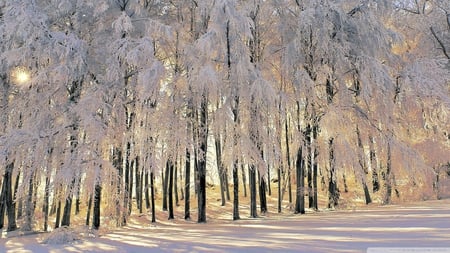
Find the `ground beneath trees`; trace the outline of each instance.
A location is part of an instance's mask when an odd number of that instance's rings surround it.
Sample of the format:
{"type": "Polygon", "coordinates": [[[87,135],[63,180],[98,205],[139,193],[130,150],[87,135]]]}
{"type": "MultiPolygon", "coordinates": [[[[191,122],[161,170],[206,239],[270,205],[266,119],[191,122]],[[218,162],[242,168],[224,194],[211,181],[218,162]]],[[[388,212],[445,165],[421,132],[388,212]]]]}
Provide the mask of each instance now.
{"type": "Polygon", "coordinates": [[[450,200],[440,200],[379,207],[375,206],[366,207],[360,210],[332,211],[325,211],[303,215],[283,214],[270,214],[265,217],[254,219],[245,219],[235,222],[222,219],[211,219],[207,224],[197,224],[193,221],[186,222],[180,219],[171,221],[163,220],[152,225],[148,223],[148,216],[135,216],[127,227],[111,231],[102,231],[100,236],[94,237],[85,237],[80,240],[70,244],[58,245],[41,244],[45,234],[38,234],[5,238],[0,239],[0,252],[147,252],[366,252],[368,247],[442,247],[447,248],[443,252],[450,252],[450,200]]]}

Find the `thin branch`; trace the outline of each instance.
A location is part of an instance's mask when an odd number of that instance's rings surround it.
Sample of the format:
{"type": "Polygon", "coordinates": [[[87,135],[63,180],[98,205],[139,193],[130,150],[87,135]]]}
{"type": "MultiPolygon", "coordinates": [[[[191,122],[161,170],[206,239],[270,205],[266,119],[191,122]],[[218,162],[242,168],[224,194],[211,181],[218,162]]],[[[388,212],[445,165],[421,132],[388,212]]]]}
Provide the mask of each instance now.
{"type": "Polygon", "coordinates": [[[443,42],[442,41],[437,35],[434,29],[430,25],[430,30],[433,36],[436,40],[440,46],[444,54],[447,58],[448,59],[450,59],[450,56],[446,49],[446,48],[443,42]]]}

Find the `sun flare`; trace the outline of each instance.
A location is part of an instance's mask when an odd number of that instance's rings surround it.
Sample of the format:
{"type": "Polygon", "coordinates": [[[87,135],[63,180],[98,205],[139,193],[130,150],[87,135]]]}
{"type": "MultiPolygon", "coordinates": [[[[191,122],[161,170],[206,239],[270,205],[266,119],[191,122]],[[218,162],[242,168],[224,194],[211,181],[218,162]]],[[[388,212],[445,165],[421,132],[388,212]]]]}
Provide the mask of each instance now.
{"type": "Polygon", "coordinates": [[[16,84],[23,84],[27,83],[30,79],[30,74],[25,67],[16,67],[12,72],[12,78],[16,84]]]}

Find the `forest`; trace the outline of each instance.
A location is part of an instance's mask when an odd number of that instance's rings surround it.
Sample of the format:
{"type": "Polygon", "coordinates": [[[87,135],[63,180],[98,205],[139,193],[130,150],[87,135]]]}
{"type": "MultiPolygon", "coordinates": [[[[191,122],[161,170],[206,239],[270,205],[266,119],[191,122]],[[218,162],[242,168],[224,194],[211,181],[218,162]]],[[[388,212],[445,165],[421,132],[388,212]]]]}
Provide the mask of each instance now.
{"type": "Polygon", "coordinates": [[[133,214],[148,214],[155,223],[158,211],[169,219],[186,219],[205,224],[210,208],[208,194],[218,188],[221,205],[233,205],[229,220],[239,220],[243,216],[242,203],[254,219],[267,212],[270,203],[279,211],[302,215],[311,210],[344,208],[351,203],[388,205],[394,203],[450,198],[450,1],[446,0],[68,0],[4,0],[0,5],[0,230],[49,231],[59,227],[70,226],[76,216],[95,230],[102,226],[125,226],[133,214]],[[184,210],[184,216],[173,216],[176,205],[184,210]]]}

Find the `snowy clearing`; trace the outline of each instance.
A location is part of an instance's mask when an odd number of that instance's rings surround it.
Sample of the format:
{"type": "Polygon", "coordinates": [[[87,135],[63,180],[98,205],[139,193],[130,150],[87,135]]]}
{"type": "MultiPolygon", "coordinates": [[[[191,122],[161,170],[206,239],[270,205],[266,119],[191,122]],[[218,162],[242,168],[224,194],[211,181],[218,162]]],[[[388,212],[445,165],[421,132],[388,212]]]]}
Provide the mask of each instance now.
{"type": "Polygon", "coordinates": [[[147,217],[136,217],[129,226],[109,232],[104,231],[101,236],[94,238],[86,237],[71,244],[59,245],[50,245],[41,243],[46,234],[38,234],[0,239],[0,252],[120,252],[366,252],[368,247],[410,247],[447,248],[443,252],[450,252],[450,200],[420,202],[413,204],[385,206],[381,207],[373,206],[358,210],[310,213],[299,216],[291,214],[272,214],[259,219],[244,219],[236,222],[212,219],[207,224],[199,224],[178,219],[171,221],[163,221],[143,228],[142,222],[148,222],[147,217]]]}

